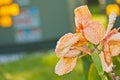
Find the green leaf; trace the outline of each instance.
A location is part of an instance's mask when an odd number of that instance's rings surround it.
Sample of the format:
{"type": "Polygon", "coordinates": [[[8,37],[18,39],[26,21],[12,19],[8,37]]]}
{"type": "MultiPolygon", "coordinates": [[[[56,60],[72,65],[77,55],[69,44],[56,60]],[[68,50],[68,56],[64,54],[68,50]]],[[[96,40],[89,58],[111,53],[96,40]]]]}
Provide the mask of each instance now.
{"type": "Polygon", "coordinates": [[[88,78],[88,80],[113,80],[107,77],[109,76],[105,74],[106,75],[100,76],[99,75],[97,69],[96,69],[94,64],[92,63],[89,69],[88,78]]]}
{"type": "Polygon", "coordinates": [[[111,73],[104,72],[106,73],[103,73],[107,76],[104,77],[108,78],[104,80],[113,80],[111,74],[111,73]]]}
{"type": "Polygon", "coordinates": [[[101,61],[99,55],[100,54],[94,53],[92,55],[92,59],[97,70],[100,76],[103,76],[104,74],[104,70],[103,72],[101,61]]]}
{"type": "Polygon", "coordinates": [[[100,76],[99,76],[97,71],[93,63],[92,63],[89,69],[88,78],[88,80],[101,80],[100,76]]]}
{"type": "Polygon", "coordinates": [[[104,76],[101,76],[101,80],[108,80],[108,77],[106,75],[102,75],[104,76]]]}
{"type": "Polygon", "coordinates": [[[91,60],[91,56],[90,55],[86,55],[86,56],[81,58],[83,63],[84,72],[85,76],[85,80],[88,80],[88,74],[90,66],[92,61],[91,60]]]}
{"type": "Polygon", "coordinates": [[[114,70],[117,76],[120,76],[120,55],[118,56],[113,57],[113,64],[116,66],[114,70]]]}

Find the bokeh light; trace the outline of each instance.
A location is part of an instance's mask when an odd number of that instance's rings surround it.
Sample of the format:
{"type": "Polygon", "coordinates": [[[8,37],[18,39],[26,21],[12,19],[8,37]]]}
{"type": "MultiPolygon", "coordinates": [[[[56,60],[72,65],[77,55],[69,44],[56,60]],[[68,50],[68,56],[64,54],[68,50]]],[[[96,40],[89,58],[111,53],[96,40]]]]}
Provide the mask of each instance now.
{"type": "Polygon", "coordinates": [[[10,15],[9,8],[8,6],[3,6],[1,7],[0,8],[0,16],[6,16],[10,15]]]}
{"type": "Polygon", "coordinates": [[[10,14],[13,16],[17,16],[19,13],[19,8],[18,4],[14,3],[9,6],[10,14]]]}
{"type": "Polygon", "coordinates": [[[4,0],[0,0],[0,5],[3,5],[4,4],[4,0]]]}
{"type": "Polygon", "coordinates": [[[116,0],[117,3],[120,4],[120,0],[116,0]]]}
{"type": "Polygon", "coordinates": [[[8,28],[9,27],[12,25],[12,18],[9,16],[3,16],[5,17],[1,17],[0,21],[0,25],[4,28],[8,28]]]}
{"type": "Polygon", "coordinates": [[[0,0],[0,5],[8,5],[12,3],[12,0],[0,0]]]}
{"type": "Polygon", "coordinates": [[[12,3],[12,0],[0,0],[0,19],[1,17],[0,22],[0,26],[4,28],[5,27],[6,28],[11,26],[12,24],[12,18],[13,16],[17,16],[18,15],[20,11],[19,10],[19,5],[15,3],[12,3]]]}
{"type": "Polygon", "coordinates": [[[106,9],[106,13],[108,17],[113,10],[117,15],[118,16],[119,16],[120,10],[119,11],[119,6],[116,4],[111,4],[107,5],[106,9]]]}

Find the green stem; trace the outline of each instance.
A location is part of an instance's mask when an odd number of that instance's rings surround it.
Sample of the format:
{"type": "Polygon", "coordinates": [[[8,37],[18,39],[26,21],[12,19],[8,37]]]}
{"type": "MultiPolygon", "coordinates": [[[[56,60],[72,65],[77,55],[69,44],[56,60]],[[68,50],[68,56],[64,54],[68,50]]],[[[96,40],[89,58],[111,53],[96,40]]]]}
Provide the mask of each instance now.
{"type": "Polygon", "coordinates": [[[116,80],[116,78],[115,73],[110,73],[112,78],[112,80],[116,80]]]}
{"type": "Polygon", "coordinates": [[[107,76],[105,75],[101,75],[100,78],[101,76],[101,80],[108,80],[107,76]]]}
{"type": "Polygon", "coordinates": [[[101,75],[101,80],[105,80],[103,75],[102,77],[101,75]]]}

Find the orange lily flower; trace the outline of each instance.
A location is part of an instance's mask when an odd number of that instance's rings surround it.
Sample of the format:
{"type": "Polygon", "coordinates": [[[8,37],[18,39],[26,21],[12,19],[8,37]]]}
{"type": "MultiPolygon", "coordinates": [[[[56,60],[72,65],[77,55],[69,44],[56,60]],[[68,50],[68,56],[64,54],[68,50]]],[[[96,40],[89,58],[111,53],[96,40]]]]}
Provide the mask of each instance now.
{"type": "Polygon", "coordinates": [[[102,47],[104,47],[104,51],[102,52],[101,52],[100,56],[102,64],[103,70],[107,72],[113,71],[112,70],[113,65],[112,62],[112,58],[110,57],[114,56],[119,55],[120,51],[120,42],[119,44],[120,40],[120,33],[118,33],[118,29],[114,29],[111,31],[112,28],[115,22],[116,16],[116,15],[113,11],[109,17],[109,21],[108,28],[105,33],[105,30],[102,24],[96,21],[92,21],[91,16],[91,14],[87,6],[85,6],[87,5],[76,8],[74,12],[75,12],[75,16],[76,30],[77,32],[81,32],[87,40],[94,44],[100,44],[101,48],[102,47]],[[102,46],[101,45],[102,43],[102,46]]]}
{"type": "MultiPolygon", "coordinates": [[[[57,64],[55,68],[55,73],[59,75],[62,75],[67,73],[71,71],[72,71],[76,64],[76,59],[77,61],[78,56],[81,52],[88,53],[89,53],[88,44],[87,40],[83,37],[81,33],[77,33],[73,34],[72,33],[68,33],[66,34],[62,37],[60,38],[58,42],[55,50],[57,57],[61,58],[60,59],[57,64]]],[[[83,55],[85,55],[84,53],[83,55]]]]}
{"type": "Polygon", "coordinates": [[[111,31],[112,28],[115,21],[116,17],[115,13],[112,13],[109,18],[109,22],[108,27],[105,34],[105,30],[102,24],[96,21],[92,21],[92,17],[90,12],[87,6],[85,5],[80,7],[79,7],[75,9],[75,16],[76,32],[75,34],[71,33],[68,33],[63,36],[58,40],[57,45],[55,51],[56,54],[60,59],[57,64],[55,68],[55,73],[59,75],[62,75],[70,72],[71,71],[72,71],[76,64],[77,59],[80,53],[82,52],[84,53],[80,56],[83,56],[87,54],[90,54],[91,56],[91,52],[88,46],[90,42],[96,45],[99,44],[98,49],[100,49],[101,50],[101,54],[99,54],[101,60],[102,66],[104,71],[108,72],[112,71],[112,69],[113,65],[111,56],[116,56],[120,54],[120,33],[118,33],[118,29],[114,29],[111,31]],[[104,48],[103,52],[101,49],[101,48],[104,48]]]}
{"type": "Polygon", "coordinates": [[[99,55],[101,59],[102,65],[104,71],[108,72],[112,71],[113,65],[112,60],[112,56],[116,56],[120,54],[120,33],[117,31],[120,29],[115,29],[111,30],[113,27],[114,23],[116,19],[116,14],[113,12],[112,12],[109,17],[109,20],[108,27],[104,36],[104,38],[102,42],[104,49],[104,54],[102,51],[100,55],[99,55]]]}
{"type": "Polygon", "coordinates": [[[92,43],[94,44],[98,44],[103,38],[105,33],[105,30],[103,26],[100,22],[96,21],[92,21],[92,17],[90,12],[87,6],[85,5],[83,6],[81,6],[75,9],[74,14],[75,12],[75,18],[76,28],[76,32],[82,32],[86,39],[92,43]]]}

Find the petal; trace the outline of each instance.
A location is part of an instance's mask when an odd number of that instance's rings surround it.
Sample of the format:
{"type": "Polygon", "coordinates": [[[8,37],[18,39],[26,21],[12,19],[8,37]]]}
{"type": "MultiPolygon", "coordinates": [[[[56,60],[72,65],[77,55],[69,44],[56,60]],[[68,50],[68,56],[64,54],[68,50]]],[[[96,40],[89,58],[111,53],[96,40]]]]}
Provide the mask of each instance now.
{"type": "Polygon", "coordinates": [[[107,64],[104,57],[104,53],[102,52],[99,54],[102,65],[103,70],[107,72],[113,71],[112,70],[113,64],[112,61],[110,65],[107,64]]]}
{"type": "Polygon", "coordinates": [[[89,44],[87,39],[81,34],[81,39],[80,37],[79,41],[76,41],[78,42],[73,45],[73,46],[77,47],[84,46],[88,46],[89,44]]]}
{"type": "Polygon", "coordinates": [[[100,22],[96,21],[94,22],[90,25],[94,30],[95,30],[99,37],[99,41],[103,40],[103,39],[105,32],[105,28],[104,27],[100,22]]]}
{"type": "Polygon", "coordinates": [[[77,56],[81,53],[81,51],[75,48],[71,48],[68,52],[64,57],[70,57],[71,58],[77,56]]]}
{"type": "Polygon", "coordinates": [[[86,46],[79,46],[81,47],[76,47],[76,49],[86,54],[90,54],[91,56],[91,52],[90,49],[86,46]]]}
{"type": "Polygon", "coordinates": [[[108,27],[104,36],[104,39],[106,37],[113,27],[114,24],[116,19],[116,13],[114,12],[112,12],[109,17],[109,20],[108,27]]]}
{"type": "Polygon", "coordinates": [[[86,39],[92,43],[94,44],[98,44],[99,42],[99,37],[95,30],[94,29],[90,27],[86,27],[83,31],[86,39]]]}
{"type": "Polygon", "coordinates": [[[68,33],[66,34],[60,38],[58,42],[57,41],[57,45],[55,51],[57,56],[60,57],[64,56],[69,50],[71,46],[77,42],[80,38],[80,36],[81,35],[77,34],[68,33]]]}
{"type": "Polygon", "coordinates": [[[79,47],[72,47],[69,51],[64,57],[72,57],[70,58],[77,56],[82,52],[86,54],[90,54],[90,51],[88,47],[86,46],[81,46],[79,47]]]}
{"type": "MultiPolygon", "coordinates": [[[[108,41],[114,38],[115,36],[112,38],[112,36],[118,33],[118,29],[114,29],[110,31],[104,39],[108,41]],[[111,39],[110,39],[111,38],[111,39]]],[[[118,37],[116,36],[116,37],[118,37]]],[[[119,35],[118,35],[119,36],[119,35]]]]}
{"type": "MultiPolygon", "coordinates": [[[[112,45],[111,44],[110,49],[112,56],[118,56],[120,53],[120,45],[112,45]]],[[[119,43],[120,43],[120,42],[119,41],[119,43]]]]}
{"type": "Polygon", "coordinates": [[[107,64],[108,65],[110,65],[112,61],[112,58],[111,53],[109,47],[109,46],[106,42],[104,45],[104,57],[107,64]]]}
{"type": "Polygon", "coordinates": [[[108,42],[110,49],[110,53],[111,51],[112,56],[118,56],[120,53],[120,40],[112,40],[108,42]]]}
{"type": "Polygon", "coordinates": [[[70,72],[71,71],[72,71],[76,64],[77,58],[78,57],[70,58],[64,58],[62,57],[57,64],[55,68],[55,73],[59,75],[63,75],[70,72]]]}
{"type": "Polygon", "coordinates": [[[92,17],[90,12],[87,6],[85,5],[83,6],[81,6],[77,8],[74,10],[75,16],[75,17],[76,31],[79,32],[81,31],[79,30],[81,30],[90,23],[91,23],[92,17]]]}
{"type": "Polygon", "coordinates": [[[109,40],[120,40],[120,33],[115,33],[117,34],[113,34],[110,38],[109,40]]]}
{"type": "Polygon", "coordinates": [[[81,38],[78,40],[80,41],[78,41],[73,45],[71,47],[68,52],[63,56],[66,57],[73,57],[77,56],[82,52],[86,53],[85,52],[87,53],[88,52],[88,48],[87,45],[88,47],[88,42],[85,38],[85,37],[81,35],[81,38]]]}
{"type": "Polygon", "coordinates": [[[96,44],[97,44],[101,41],[103,40],[105,32],[105,30],[103,26],[100,22],[96,21],[94,23],[93,21],[90,25],[89,23],[89,26],[84,29],[83,32],[85,36],[87,39],[88,40],[93,43],[96,44]]]}
{"type": "Polygon", "coordinates": [[[110,48],[110,53],[111,51],[112,56],[116,56],[120,54],[120,33],[115,33],[117,34],[113,34],[109,39],[108,43],[110,48]]]}
{"type": "Polygon", "coordinates": [[[59,58],[65,56],[69,51],[71,47],[72,46],[69,46],[63,49],[60,49],[62,50],[58,52],[57,50],[56,54],[58,58],[59,56],[59,58]]]}

